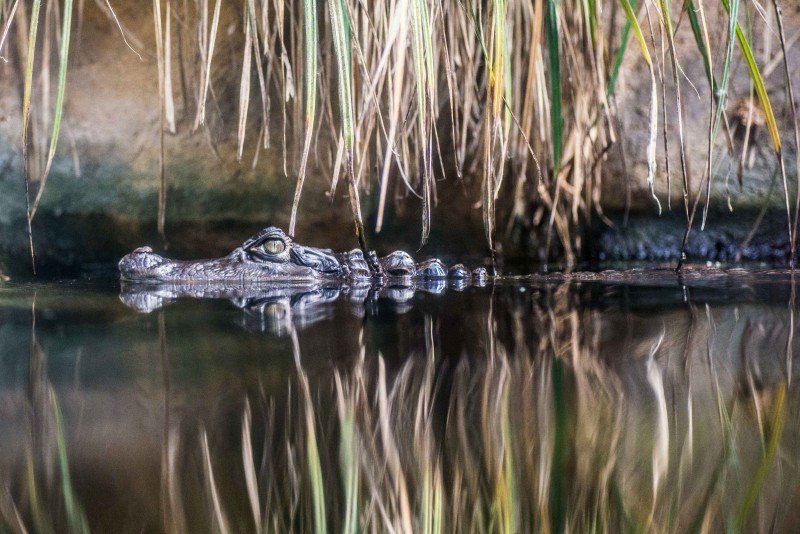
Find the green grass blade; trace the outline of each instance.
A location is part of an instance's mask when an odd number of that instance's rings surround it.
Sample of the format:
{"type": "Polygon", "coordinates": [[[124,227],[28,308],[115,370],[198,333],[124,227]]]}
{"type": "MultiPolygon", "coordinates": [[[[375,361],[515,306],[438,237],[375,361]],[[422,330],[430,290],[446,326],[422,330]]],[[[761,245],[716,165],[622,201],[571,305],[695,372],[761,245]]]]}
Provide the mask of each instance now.
{"type": "Polygon", "coordinates": [[[35,60],[35,53],[41,4],[41,0],[33,0],[28,39],[28,48],[26,60],[23,97],[22,146],[25,186],[27,224],[32,270],[36,274],[35,263],[35,256],[32,237],[31,214],[29,187],[30,182],[29,175],[28,148],[28,127],[30,116],[30,108],[33,72],[33,67],[35,60]]]}
{"type": "Polygon", "coordinates": [[[318,47],[316,4],[316,0],[304,0],[304,11],[305,61],[305,93],[306,97],[305,116],[305,137],[302,156],[291,213],[289,228],[289,234],[294,235],[297,211],[304,182],[314,125],[315,116],[317,85],[317,45],[318,47]]]}
{"type": "Polygon", "coordinates": [[[751,48],[739,24],[735,20],[735,14],[738,9],[738,0],[732,0],[729,5],[728,0],[721,0],[726,10],[731,14],[731,18],[735,25],[735,35],[746,63],[756,91],[763,109],[767,126],[775,152],[781,152],[781,142],[777,125],[773,110],[759,69],[757,65],[751,48]]]}
{"type": "Polygon", "coordinates": [[[717,92],[718,102],[717,112],[715,116],[712,140],[716,138],[725,104],[730,76],[730,69],[733,51],[733,47],[734,39],[738,25],[737,19],[738,15],[739,0],[732,0],[730,6],[726,0],[721,0],[726,10],[729,14],[728,36],[723,65],[723,70],[719,87],[717,92]]]}
{"type": "Polygon", "coordinates": [[[700,52],[707,79],[714,95],[716,96],[718,89],[718,85],[712,71],[709,51],[703,38],[702,32],[699,20],[697,16],[698,10],[694,4],[694,0],[689,0],[686,11],[692,32],[699,52],[700,52]]]}
{"type": "Polygon", "coordinates": [[[597,4],[596,0],[584,0],[584,9],[586,10],[589,23],[591,45],[593,49],[596,48],[597,42],[596,38],[597,28],[597,4]]]}
{"type": "MultiPolygon", "coordinates": [[[[630,20],[626,20],[621,36],[620,45],[617,51],[609,80],[607,86],[606,92],[608,97],[614,93],[616,82],[617,81],[629,40],[631,28],[630,20]]],[[[629,0],[633,10],[636,5],[636,0],[629,0]]]]}
{"type": "Polygon", "coordinates": [[[352,154],[354,147],[354,124],[352,100],[351,74],[350,33],[349,20],[342,0],[332,0],[328,2],[330,13],[330,20],[337,66],[338,78],[338,93],[340,109],[340,127],[345,143],[345,149],[352,154]]]}
{"type": "Polygon", "coordinates": [[[775,460],[779,443],[783,433],[783,428],[786,417],[785,401],[786,397],[786,384],[781,384],[778,389],[774,403],[774,410],[770,428],[770,437],[765,450],[757,467],[743,500],[736,514],[734,532],[743,532],[751,510],[757,500],[775,460]]]}
{"type": "MultiPolygon", "coordinates": [[[[782,145],[774,113],[762,77],[747,39],[736,19],[736,15],[738,11],[738,0],[732,0],[729,5],[728,0],[720,0],[730,16],[731,21],[730,28],[734,32],[741,51],[746,63],[755,89],[765,115],[765,120],[782,175],[786,205],[789,241],[791,245],[791,254],[790,265],[794,267],[795,242],[789,202],[789,193],[782,153],[782,145]]],[[[717,125],[719,120],[720,111],[718,112],[717,125]]],[[[722,110],[722,102],[718,108],[722,110]]]]}
{"type": "MultiPolygon", "coordinates": [[[[351,74],[350,33],[349,20],[342,0],[329,0],[330,21],[338,74],[338,90],[340,113],[340,130],[344,140],[344,146],[346,153],[346,164],[351,208],[356,230],[356,236],[365,258],[369,258],[367,247],[359,196],[354,169],[355,139],[353,101],[351,82],[351,74]]],[[[375,265],[369,265],[375,270],[375,265]]]]}
{"type": "Polygon", "coordinates": [[[33,0],[28,39],[28,47],[26,60],[24,84],[23,95],[23,111],[22,138],[23,150],[26,150],[27,144],[28,125],[30,116],[30,107],[32,87],[33,69],[35,59],[36,43],[38,32],[39,17],[41,5],[41,0],[33,0]]]}
{"type": "Polygon", "coordinates": [[[88,533],[89,531],[87,518],[80,504],[77,500],[71,481],[64,431],[63,418],[54,392],[51,389],[50,394],[51,405],[53,410],[56,428],[56,440],[59,470],[61,475],[62,489],[67,516],[70,526],[71,533],[88,533]]]}
{"type": "Polygon", "coordinates": [[[562,103],[560,72],[559,41],[559,33],[556,0],[548,0],[548,4],[545,21],[547,29],[547,41],[550,73],[550,100],[551,128],[553,155],[553,176],[557,175],[560,167],[563,148],[563,121],[561,113],[562,103]]]}
{"type": "Polygon", "coordinates": [[[54,532],[52,525],[53,522],[45,506],[41,501],[37,487],[34,465],[34,461],[30,449],[26,453],[26,476],[28,499],[30,510],[34,526],[34,531],[38,533],[47,534],[54,532]]]}
{"type": "Polygon", "coordinates": [[[359,469],[359,459],[353,409],[352,405],[348,405],[341,421],[340,454],[340,459],[345,495],[345,510],[344,525],[342,530],[343,534],[356,534],[358,530],[359,469]]]}
{"type": "MultiPolygon", "coordinates": [[[[506,36],[506,20],[508,8],[506,0],[494,0],[492,4],[490,43],[490,62],[488,62],[487,107],[484,122],[483,169],[484,178],[482,187],[484,228],[488,246],[492,252],[494,247],[496,208],[496,198],[503,176],[503,165],[504,157],[497,157],[497,146],[505,147],[503,136],[505,130],[501,122],[501,112],[504,107],[505,84],[506,36]]],[[[473,13],[474,25],[479,22],[473,13]]]]}
{"type": "Polygon", "coordinates": [[[311,494],[313,504],[314,534],[324,534],[327,530],[327,525],[325,503],[325,492],[318,446],[318,442],[315,429],[314,412],[307,376],[298,365],[299,379],[305,410],[306,444],[306,457],[311,494]]]}

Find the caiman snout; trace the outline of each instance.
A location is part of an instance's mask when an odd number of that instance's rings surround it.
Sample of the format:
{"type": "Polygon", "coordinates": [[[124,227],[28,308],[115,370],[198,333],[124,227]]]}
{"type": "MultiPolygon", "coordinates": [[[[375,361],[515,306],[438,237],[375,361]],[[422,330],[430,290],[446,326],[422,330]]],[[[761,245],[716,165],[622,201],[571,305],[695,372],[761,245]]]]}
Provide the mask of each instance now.
{"type": "Polygon", "coordinates": [[[153,252],[152,248],[148,246],[144,246],[136,249],[122,258],[118,264],[122,279],[128,280],[139,280],[153,278],[153,274],[158,272],[158,268],[166,262],[165,258],[153,252]]]}

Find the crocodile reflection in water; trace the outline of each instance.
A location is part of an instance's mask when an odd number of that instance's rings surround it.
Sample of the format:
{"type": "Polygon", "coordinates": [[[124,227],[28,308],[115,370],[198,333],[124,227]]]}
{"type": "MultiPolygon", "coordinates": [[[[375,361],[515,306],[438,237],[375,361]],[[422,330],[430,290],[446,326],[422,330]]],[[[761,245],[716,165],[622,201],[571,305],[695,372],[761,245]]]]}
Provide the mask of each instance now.
{"type": "Polygon", "coordinates": [[[373,273],[360,250],[336,254],[328,249],[315,248],[297,244],[279,228],[268,227],[247,240],[225,257],[211,260],[185,261],[167,259],[153,252],[150,247],[138,248],[119,261],[120,276],[124,281],[189,283],[206,282],[240,284],[268,282],[317,282],[334,281],[343,282],[389,280],[394,285],[412,285],[414,280],[428,280],[445,279],[484,282],[487,277],[486,269],[480,268],[470,271],[460,264],[447,268],[438,258],[416,263],[407,252],[397,251],[378,259],[374,252],[370,253],[369,262],[378,268],[373,273]]]}
{"type": "Polygon", "coordinates": [[[448,288],[457,290],[465,288],[465,282],[458,280],[435,279],[415,282],[412,286],[400,286],[365,283],[347,284],[334,283],[288,284],[279,282],[268,286],[262,285],[237,286],[222,284],[163,283],[153,284],[123,284],[119,299],[129,307],[143,313],[155,311],[176,300],[185,298],[202,299],[225,299],[244,311],[243,326],[251,330],[268,331],[281,335],[288,331],[289,326],[300,329],[332,316],[334,302],[341,300],[350,302],[353,315],[361,318],[367,310],[367,304],[380,301],[389,304],[396,313],[404,313],[411,308],[410,301],[417,292],[441,294],[448,288]]]}

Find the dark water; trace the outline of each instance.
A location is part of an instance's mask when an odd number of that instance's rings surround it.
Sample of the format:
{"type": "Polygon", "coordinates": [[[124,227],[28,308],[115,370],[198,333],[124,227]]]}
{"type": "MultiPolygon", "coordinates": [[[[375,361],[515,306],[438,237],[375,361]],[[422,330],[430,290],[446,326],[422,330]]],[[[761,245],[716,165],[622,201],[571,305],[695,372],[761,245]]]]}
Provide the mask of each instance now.
{"type": "Polygon", "coordinates": [[[148,288],[105,281],[0,285],[0,530],[37,532],[374,531],[422,532],[549,531],[797,531],[800,526],[800,434],[796,280],[787,273],[702,270],[677,276],[667,271],[508,280],[480,288],[243,288],[227,291],[201,286],[148,288]]]}

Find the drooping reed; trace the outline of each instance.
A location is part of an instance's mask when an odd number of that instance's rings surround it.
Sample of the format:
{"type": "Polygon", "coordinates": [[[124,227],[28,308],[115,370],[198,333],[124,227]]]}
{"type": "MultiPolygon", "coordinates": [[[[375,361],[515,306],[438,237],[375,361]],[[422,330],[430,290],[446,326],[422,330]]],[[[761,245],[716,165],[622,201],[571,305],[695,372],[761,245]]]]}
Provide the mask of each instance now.
{"type": "MultiPolygon", "coordinates": [[[[254,145],[245,142],[252,137],[269,144],[269,94],[279,93],[282,106],[285,172],[297,179],[289,227],[294,231],[306,177],[314,166],[333,176],[331,191],[344,170],[360,245],[365,248],[361,192],[375,190],[378,196],[375,229],[380,231],[390,194],[420,197],[422,244],[436,222],[437,180],[457,176],[481,184],[481,194],[466,201],[480,205],[489,248],[493,248],[498,230],[516,226],[545,235],[544,257],[558,250],[569,264],[585,246],[581,231],[601,209],[602,164],[612,145],[620,142],[613,101],[621,70],[638,68],[636,61],[623,63],[632,30],[652,82],[648,107],[647,182],[658,210],[665,199],[656,197],[658,131],[677,128],[683,186],[683,208],[687,222],[682,249],[690,237],[695,211],[703,204],[703,225],[708,212],[714,171],[714,149],[721,124],[727,125],[726,109],[732,68],[741,57],[760,103],[783,180],[790,252],[793,257],[799,200],[792,211],[778,123],[752,45],[737,21],[748,6],[737,0],[723,0],[713,16],[728,27],[725,46],[712,45],[707,32],[710,7],[697,0],[687,2],[611,0],[567,3],[548,0],[473,2],[437,0],[394,0],[372,4],[350,0],[287,2],[280,0],[247,0],[225,10],[241,10],[229,36],[220,31],[221,2],[202,1],[181,7],[180,24],[173,24],[172,3],[154,0],[163,129],[176,129],[170,69],[192,72],[191,103],[182,111],[193,116],[191,129],[205,127],[211,83],[224,71],[214,53],[219,39],[240,40],[241,61],[234,65],[239,86],[236,128],[238,158],[254,145]],[[685,18],[696,43],[695,57],[703,64],[710,90],[708,147],[702,180],[693,187],[689,182],[681,98],[682,78],[675,39],[685,18]],[[200,57],[172,52],[171,41],[182,42],[179,27],[196,29],[192,41],[200,57]],[[337,162],[329,169],[310,152],[312,138],[326,139],[337,162]],[[664,77],[652,58],[667,48],[672,90],[656,79],[664,77]],[[658,125],[659,97],[666,117],[666,101],[675,102],[678,121],[658,125]],[[257,92],[261,100],[260,120],[252,120],[249,103],[257,92]],[[321,48],[332,41],[333,54],[321,48]],[[551,247],[551,233],[560,246],[551,247]]],[[[14,26],[27,37],[23,107],[23,147],[34,147],[28,122],[38,43],[44,39],[38,29],[41,0],[35,0],[30,11],[2,3],[0,52],[7,29],[14,26]]],[[[56,149],[67,77],[72,1],[63,0],[58,79],[47,162],[42,173],[30,161],[28,179],[40,184],[29,215],[34,217],[56,149]]],[[[165,183],[160,184],[159,227],[163,230],[165,183]]],[[[780,30],[780,4],[772,1],[780,30]]],[[[725,151],[733,151],[726,125],[725,151]]],[[[785,37],[781,28],[782,55],[786,56],[785,37]]],[[[47,72],[50,63],[43,60],[38,67],[47,72]]]]}

